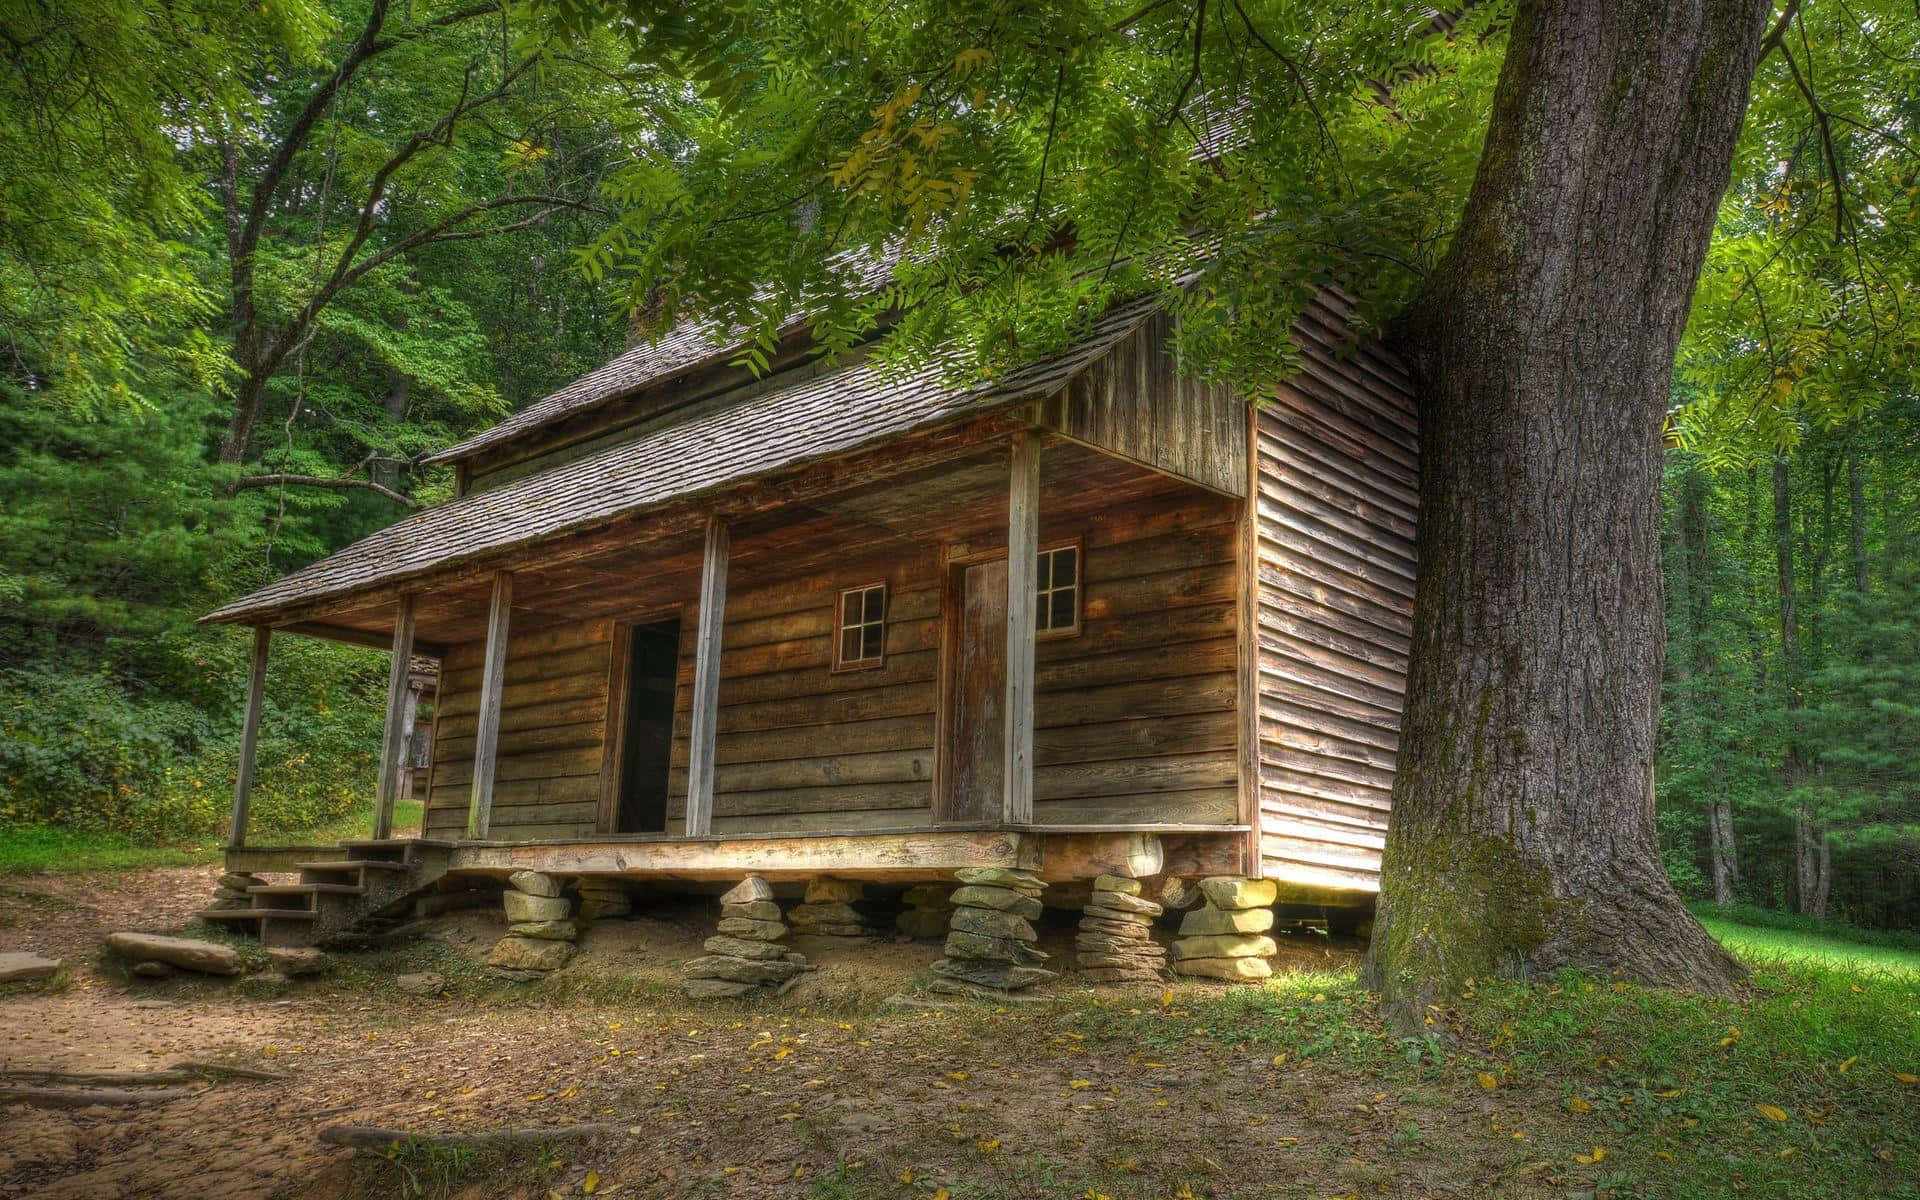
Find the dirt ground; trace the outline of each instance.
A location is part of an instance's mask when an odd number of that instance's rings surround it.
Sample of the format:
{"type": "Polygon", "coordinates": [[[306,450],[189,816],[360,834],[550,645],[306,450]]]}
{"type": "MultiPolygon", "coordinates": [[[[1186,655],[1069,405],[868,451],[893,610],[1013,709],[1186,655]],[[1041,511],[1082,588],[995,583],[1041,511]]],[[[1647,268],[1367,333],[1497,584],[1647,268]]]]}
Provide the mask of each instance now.
{"type": "MultiPolygon", "coordinates": [[[[787,996],[746,1003],[688,1004],[674,991],[678,964],[696,953],[714,918],[701,903],[659,907],[588,930],[573,966],[534,985],[498,982],[477,961],[504,930],[496,909],[452,913],[403,946],[337,957],[332,972],[314,981],[131,980],[98,955],[100,936],[116,928],[163,930],[181,926],[211,889],[214,868],[0,879],[0,949],[34,949],[64,957],[70,976],[49,988],[0,991],[0,1085],[33,1070],[130,1071],[188,1062],[242,1063],[280,1078],[208,1080],[158,1104],[61,1110],[0,1106],[0,1197],[336,1197],[454,1193],[465,1197],[593,1195],[734,1197],[1247,1196],[1537,1196],[1533,1146],[1509,1140],[1470,1091],[1427,1085],[1382,1090],[1364,1076],[1278,1062],[1271,1046],[1226,1027],[1218,988],[1112,990],[1054,984],[1048,1004],[946,1008],[885,1002],[924,983],[938,943],[795,944],[821,968],[787,996]],[[317,1141],[321,1128],[346,1123],[439,1133],[582,1124],[607,1126],[597,1138],[498,1163],[454,1155],[373,1159],[317,1141]],[[439,973],[440,994],[402,994],[392,979],[405,971],[439,973]]],[[[1314,937],[1290,943],[1282,969],[1308,981],[1351,966],[1357,949],[1314,937]]],[[[1058,950],[1071,928],[1061,920],[1042,942],[1058,950]]],[[[1246,1012],[1271,1024],[1255,990],[1246,1012]]]]}

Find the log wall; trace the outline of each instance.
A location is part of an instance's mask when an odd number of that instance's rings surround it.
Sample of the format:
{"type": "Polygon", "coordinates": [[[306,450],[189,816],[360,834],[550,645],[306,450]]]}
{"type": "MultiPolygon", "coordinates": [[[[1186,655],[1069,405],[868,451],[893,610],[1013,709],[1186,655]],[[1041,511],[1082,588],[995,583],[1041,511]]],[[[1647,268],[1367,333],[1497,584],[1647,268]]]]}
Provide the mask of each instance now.
{"type": "MultiPolygon", "coordinates": [[[[1035,821],[1044,824],[1232,823],[1235,819],[1235,545],[1237,501],[1190,491],[1121,504],[1074,519],[1041,519],[1042,545],[1078,540],[1083,550],[1081,631],[1038,643],[1035,721],[1035,821]]],[[[930,827],[945,547],[931,541],[914,548],[785,574],[758,563],[730,573],[721,663],[713,831],[719,833],[930,827]],[[831,658],[839,591],[884,579],[890,586],[885,661],[879,668],[835,671],[831,658]]],[[[492,833],[498,841],[574,837],[594,832],[614,625],[602,619],[509,634],[492,833]]],[[[447,652],[427,823],[428,836],[458,836],[465,830],[481,644],[465,643],[447,652]]],[[[689,595],[683,614],[667,832],[683,830],[696,629],[689,595]]]]}
{"type": "Polygon", "coordinates": [[[1412,392],[1405,371],[1379,348],[1345,349],[1344,306],[1333,302],[1310,311],[1297,332],[1305,366],[1254,417],[1255,586],[1260,850],[1264,874],[1292,883],[1376,892],[1397,754],[1412,620],[1418,448],[1412,392]]]}

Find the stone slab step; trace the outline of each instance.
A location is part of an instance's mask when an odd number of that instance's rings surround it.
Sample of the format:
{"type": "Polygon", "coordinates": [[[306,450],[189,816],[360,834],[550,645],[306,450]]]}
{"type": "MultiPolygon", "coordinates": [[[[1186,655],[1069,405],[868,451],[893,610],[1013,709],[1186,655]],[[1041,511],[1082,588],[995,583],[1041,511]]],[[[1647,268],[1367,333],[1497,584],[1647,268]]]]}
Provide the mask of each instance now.
{"type": "Polygon", "coordinates": [[[233,922],[268,918],[286,920],[313,920],[317,916],[313,911],[303,909],[249,908],[215,909],[204,910],[198,914],[200,919],[215,922],[233,922]]]}

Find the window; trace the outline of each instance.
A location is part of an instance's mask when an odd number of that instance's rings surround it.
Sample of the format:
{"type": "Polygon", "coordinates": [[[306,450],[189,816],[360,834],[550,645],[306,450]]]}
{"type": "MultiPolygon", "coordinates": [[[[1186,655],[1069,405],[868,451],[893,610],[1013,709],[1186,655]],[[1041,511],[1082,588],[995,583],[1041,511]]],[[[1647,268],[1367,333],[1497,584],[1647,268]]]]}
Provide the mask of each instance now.
{"type": "Polygon", "coordinates": [[[835,662],[836,669],[875,667],[882,665],[884,648],[886,593],[885,582],[841,590],[835,662]]]}
{"type": "Polygon", "coordinates": [[[1036,627],[1039,635],[1070,636],[1079,633],[1079,547],[1076,543],[1042,550],[1038,556],[1037,583],[1038,598],[1036,627]]]}

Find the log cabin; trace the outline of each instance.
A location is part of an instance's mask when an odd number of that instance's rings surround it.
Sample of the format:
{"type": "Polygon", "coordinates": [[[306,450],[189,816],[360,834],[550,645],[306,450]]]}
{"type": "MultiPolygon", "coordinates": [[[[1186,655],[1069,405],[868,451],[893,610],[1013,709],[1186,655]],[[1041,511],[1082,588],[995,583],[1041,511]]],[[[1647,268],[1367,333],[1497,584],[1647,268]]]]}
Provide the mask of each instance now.
{"type": "Polygon", "coordinates": [[[304,921],[305,892],[339,869],[361,885],[380,866],[414,880],[500,877],[517,870],[697,886],[757,874],[777,883],[826,874],[890,883],[945,881],[960,867],[1016,866],[1061,884],[1101,872],[1273,878],[1283,900],[1364,907],[1377,887],[1412,624],[1417,447],[1407,372],[1387,350],[1354,337],[1350,297],[1325,293],[1297,323],[1298,370],[1255,402],[1184,373],[1173,352],[1171,317],[1150,298],[1117,305],[1069,349],[980,385],[956,386],[938,364],[917,372],[881,369],[860,350],[825,360],[790,326],[766,372],[748,372],[727,339],[693,326],[632,350],[493,427],[429,458],[453,468],[456,494],[205,617],[254,629],[254,654],[227,863],[233,871],[303,869],[302,883],[264,889],[248,922],[304,921]],[[372,839],[330,848],[249,846],[247,813],[269,645],[290,634],[389,648],[395,663],[372,839]],[[402,721],[410,655],[440,660],[422,835],[391,838],[392,799],[408,754],[402,721]]]}

